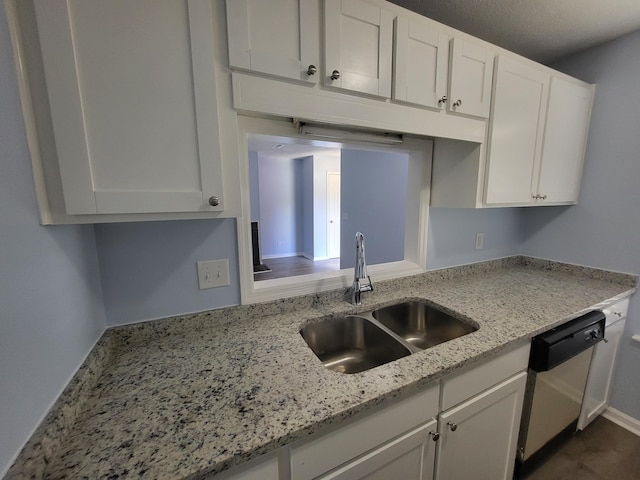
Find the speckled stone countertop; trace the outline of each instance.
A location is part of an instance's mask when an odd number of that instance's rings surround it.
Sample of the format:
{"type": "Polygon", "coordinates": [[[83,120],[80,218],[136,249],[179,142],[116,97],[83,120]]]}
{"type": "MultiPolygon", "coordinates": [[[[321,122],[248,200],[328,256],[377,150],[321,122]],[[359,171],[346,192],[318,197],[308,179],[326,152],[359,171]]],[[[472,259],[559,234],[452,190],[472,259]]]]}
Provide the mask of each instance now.
{"type": "Polygon", "coordinates": [[[198,479],[229,468],[381,404],[389,404],[394,397],[409,394],[462,367],[526,341],[533,336],[593,308],[602,308],[635,292],[637,280],[634,276],[522,257],[510,258],[438,271],[376,284],[375,292],[363,295],[363,305],[357,308],[345,302],[345,292],[338,291],[110,329],[105,334],[11,468],[6,478],[71,478],[106,479],[147,478],[198,479]],[[327,315],[363,312],[408,298],[424,298],[480,326],[479,331],[359,374],[345,375],[325,369],[298,333],[302,325],[327,315]]]}

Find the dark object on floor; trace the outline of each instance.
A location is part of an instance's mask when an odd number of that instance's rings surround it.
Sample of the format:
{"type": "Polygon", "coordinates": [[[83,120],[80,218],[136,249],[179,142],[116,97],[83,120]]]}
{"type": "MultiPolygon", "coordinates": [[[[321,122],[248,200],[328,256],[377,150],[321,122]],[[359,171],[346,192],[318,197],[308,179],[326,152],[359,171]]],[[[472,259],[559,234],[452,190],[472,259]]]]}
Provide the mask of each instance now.
{"type": "Polygon", "coordinates": [[[271,272],[271,269],[265,264],[255,264],[254,263],[253,268],[254,273],[262,273],[271,272]]]}

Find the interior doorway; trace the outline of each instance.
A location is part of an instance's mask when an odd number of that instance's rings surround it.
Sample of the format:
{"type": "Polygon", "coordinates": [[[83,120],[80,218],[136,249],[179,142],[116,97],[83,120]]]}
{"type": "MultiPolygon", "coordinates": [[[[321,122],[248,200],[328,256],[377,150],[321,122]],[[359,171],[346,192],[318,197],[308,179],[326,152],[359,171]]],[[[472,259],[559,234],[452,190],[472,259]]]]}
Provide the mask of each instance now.
{"type": "Polygon", "coordinates": [[[340,233],[340,204],[341,176],[340,172],[327,172],[327,257],[331,259],[340,257],[340,244],[341,240],[340,233]]]}

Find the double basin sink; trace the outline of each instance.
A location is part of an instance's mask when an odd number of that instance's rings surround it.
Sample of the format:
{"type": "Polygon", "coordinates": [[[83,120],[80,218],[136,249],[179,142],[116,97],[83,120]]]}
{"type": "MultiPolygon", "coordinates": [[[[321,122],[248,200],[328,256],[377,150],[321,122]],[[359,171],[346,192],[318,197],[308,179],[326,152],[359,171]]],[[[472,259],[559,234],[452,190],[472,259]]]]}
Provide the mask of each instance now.
{"type": "Polygon", "coordinates": [[[361,372],[476,331],[477,327],[452,316],[423,300],[412,300],[381,308],[361,314],[338,317],[328,317],[305,326],[300,330],[300,334],[326,368],[342,373],[351,374],[361,372]]]}

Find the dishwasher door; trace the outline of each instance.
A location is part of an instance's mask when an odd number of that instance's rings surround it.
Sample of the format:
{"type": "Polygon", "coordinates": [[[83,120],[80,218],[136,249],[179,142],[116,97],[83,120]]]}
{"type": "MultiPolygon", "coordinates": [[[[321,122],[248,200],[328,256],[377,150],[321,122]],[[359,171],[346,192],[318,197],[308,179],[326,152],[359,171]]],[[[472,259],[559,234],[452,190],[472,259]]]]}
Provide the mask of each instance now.
{"type": "Polygon", "coordinates": [[[561,433],[573,434],[576,430],[577,421],[579,417],[593,351],[592,347],[546,372],[536,372],[530,369],[527,388],[533,390],[533,395],[529,397],[528,408],[530,412],[523,412],[523,418],[529,417],[528,425],[523,425],[527,431],[520,431],[521,441],[519,451],[520,461],[526,461],[544,446],[561,433]]]}

